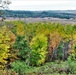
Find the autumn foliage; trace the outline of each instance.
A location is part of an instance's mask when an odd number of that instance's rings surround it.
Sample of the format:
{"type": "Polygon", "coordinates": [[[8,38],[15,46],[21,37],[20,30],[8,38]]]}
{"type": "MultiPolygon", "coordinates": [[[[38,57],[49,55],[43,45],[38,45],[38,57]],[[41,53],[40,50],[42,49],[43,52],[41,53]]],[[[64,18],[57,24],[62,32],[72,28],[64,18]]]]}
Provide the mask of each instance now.
{"type": "Polygon", "coordinates": [[[42,65],[47,62],[50,61],[52,61],[56,59],[57,60],[66,60],[70,55],[72,60],[72,55],[75,59],[76,55],[76,25],[66,25],[64,26],[58,23],[29,23],[25,24],[24,22],[16,21],[13,22],[8,22],[6,23],[10,25],[8,26],[9,25],[3,26],[1,26],[0,29],[0,69],[5,69],[12,68],[12,69],[17,71],[17,72],[21,70],[22,71],[20,68],[18,71],[19,65],[17,64],[21,64],[21,65],[25,63],[26,66],[25,67],[23,66],[21,67],[25,68],[28,66],[26,65],[31,66],[38,66],[42,65]],[[17,65],[12,67],[13,63],[15,65],[17,65]]]}

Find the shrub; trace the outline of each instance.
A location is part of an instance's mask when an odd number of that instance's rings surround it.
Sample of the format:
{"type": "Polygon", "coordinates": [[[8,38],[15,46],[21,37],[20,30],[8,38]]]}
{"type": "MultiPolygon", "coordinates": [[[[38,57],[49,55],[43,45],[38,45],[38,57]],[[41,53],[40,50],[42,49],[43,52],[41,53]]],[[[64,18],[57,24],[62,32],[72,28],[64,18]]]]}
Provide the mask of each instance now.
{"type": "Polygon", "coordinates": [[[0,70],[0,75],[17,75],[19,74],[14,71],[9,71],[11,70],[8,71],[4,70],[0,70]]]}
{"type": "Polygon", "coordinates": [[[23,74],[27,72],[25,71],[29,69],[29,65],[28,67],[25,62],[17,60],[12,63],[11,64],[12,69],[10,70],[15,71],[19,74],[17,75],[25,75],[23,74]]]}

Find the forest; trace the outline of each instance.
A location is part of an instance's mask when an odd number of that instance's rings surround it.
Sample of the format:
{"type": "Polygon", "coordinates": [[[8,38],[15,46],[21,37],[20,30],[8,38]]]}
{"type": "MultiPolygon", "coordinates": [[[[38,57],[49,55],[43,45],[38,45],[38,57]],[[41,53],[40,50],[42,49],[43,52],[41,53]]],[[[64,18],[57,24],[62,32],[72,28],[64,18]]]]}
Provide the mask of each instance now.
{"type": "Polygon", "coordinates": [[[4,22],[0,22],[0,75],[76,75],[76,25],[72,25],[68,24],[67,25],[63,25],[59,23],[44,22],[44,23],[39,22],[35,23],[25,23],[22,21],[2,21],[4,22]]]}

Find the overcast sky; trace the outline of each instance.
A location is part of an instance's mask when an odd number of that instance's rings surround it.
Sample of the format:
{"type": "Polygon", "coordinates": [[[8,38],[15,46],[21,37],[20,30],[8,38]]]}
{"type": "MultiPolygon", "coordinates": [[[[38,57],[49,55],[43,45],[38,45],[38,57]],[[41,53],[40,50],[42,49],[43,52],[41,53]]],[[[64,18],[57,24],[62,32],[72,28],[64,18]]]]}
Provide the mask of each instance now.
{"type": "Polygon", "coordinates": [[[9,6],[10,10],[30,10],[34,11],[35,9],[35,11],[40,10],[76,10],[76,0],[11,0],[12,4],[9,6]]]}

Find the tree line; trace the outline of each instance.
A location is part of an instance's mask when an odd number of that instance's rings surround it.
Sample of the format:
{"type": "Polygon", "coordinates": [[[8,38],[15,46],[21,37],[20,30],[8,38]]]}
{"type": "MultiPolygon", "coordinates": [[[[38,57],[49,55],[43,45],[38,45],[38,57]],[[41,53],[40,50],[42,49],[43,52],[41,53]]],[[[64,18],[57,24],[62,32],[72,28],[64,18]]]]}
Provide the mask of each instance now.
{"type": "MultiPolygon", "coordinates": [[[[68,19],[72,18],[75,19],[76,18],[76,14],[72,13],[67,13],[65,10],[64,12],[58,11],[19,11],[15,10],[17,11],[13,10],[5,10],[4,12],[6,17],[12,17],[17,18],[15,17],[20,18],[27,18],[31,17],[36,18],[40,17],[41,18],[48,17],[59,18],[64,19],[68,19]]],[[[0,18],[2,16],[1,14],[0,18]]]]}

